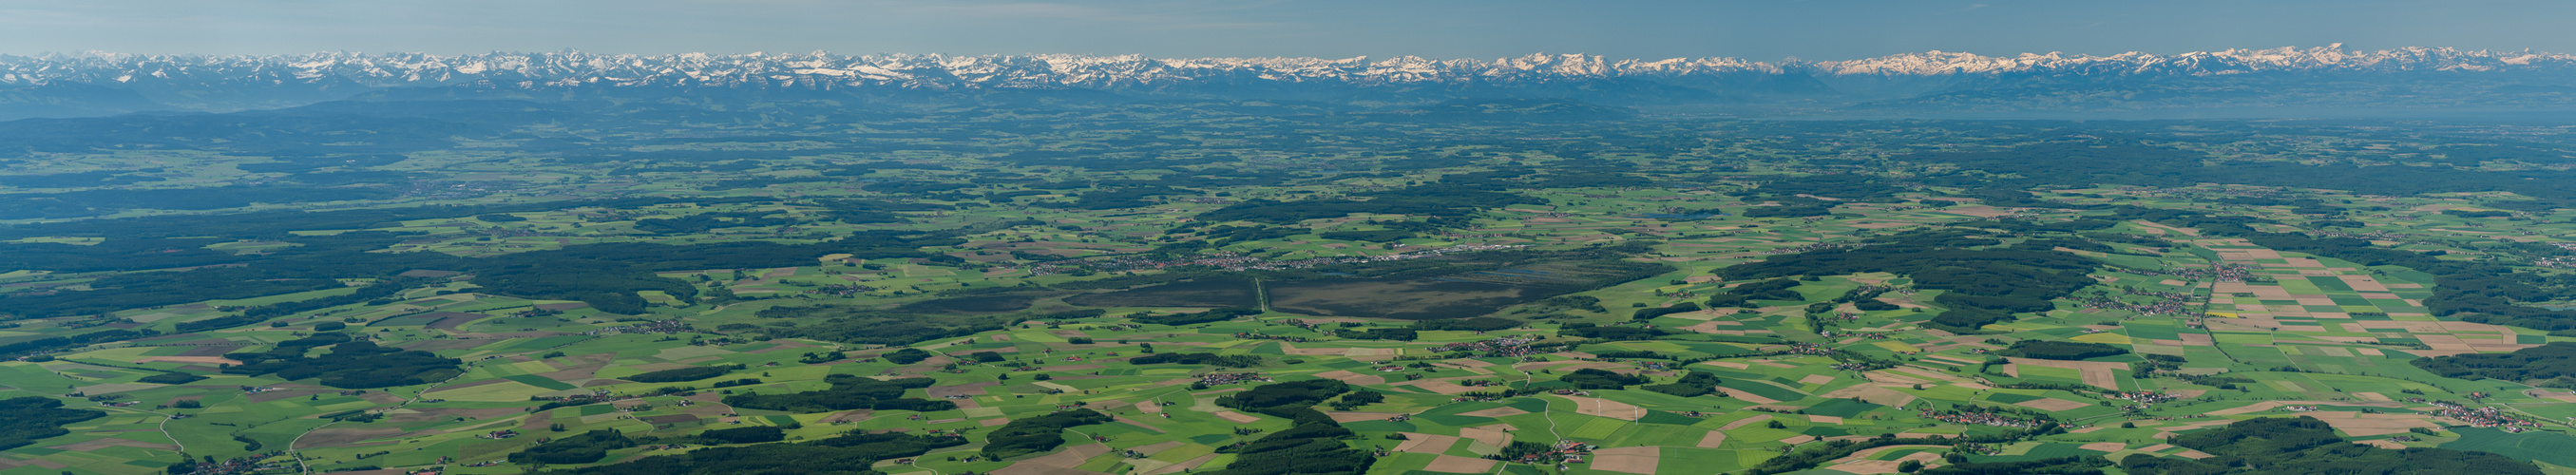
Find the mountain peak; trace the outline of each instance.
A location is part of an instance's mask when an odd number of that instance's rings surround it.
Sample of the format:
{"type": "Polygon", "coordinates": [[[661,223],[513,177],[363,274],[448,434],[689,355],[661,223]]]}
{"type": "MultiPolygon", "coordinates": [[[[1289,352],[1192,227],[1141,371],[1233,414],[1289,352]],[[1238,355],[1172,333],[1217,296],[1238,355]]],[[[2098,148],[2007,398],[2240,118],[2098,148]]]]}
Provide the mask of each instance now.
{"type": "Polygon", "coordinates": [[[1567,95],[1634,93],[1702,101],[1772,94],[1855,93],[1865,95],[1911,94],[2047,78],[2067,85],[2087,81],[2256,75],[2487,74],[2479,77],[2526,77],[2492,73],[2520,72],[2576,76],[2576,56],[2526,51],[2494,52],[2426,46],[2359,52],[2336,45],[2224,50],[2163,55],[2132,51],[2106,56],[2059,52],[1996,56],[1938,50],[1850,60],[1766,62],[1724,57],[1621,59],[1581,53],[1537,53],[1486,60],[1425,58],[1420,56],[1356,57],[1154,58],[1141,55],[999,55],[776,53],[597,54],[573,50],[545,53],[500,52],[457,55],[331,51],[291,55],[144,55],[97,51],[29,56],[0,55],[0,90],[72,82],[129,90],[174,109],[219,111],[300,105],[385,89],[459,87],[486,89],[637,88],[667,87],[760,90],[970,89],[1089,90],[1149,95],[1175,94],[1223,97],[1253,93],[1289,98],[1348,98],[1369,87],[1462,98],[1509,89],[1567,95]]]}
{"type": "Polygon", "coordinates": [[[2106,56],[2057,52],[1993,56],[1938,50],[1851,60],[1763,62],[1721,57],[1613,60],[1596,54],[1540,53],[1491,60],[1433,59],[1414,56],[1338,58],[1152,58],[1139,55],[952,56],[937,54],[836,55],[822,50],[793,55],[756,52],[733,54],[604,55],[577,51],[454,55],[332,52],[259,56],[152,55],[89,51],[69,55],[0,56],[0,86],[42,84],[59,81],[100,83],[114,77],[147,76],[169,81],[220,81],[252,76],[273,76],[307,82],[350,82],[375,87],[439,86],[482,81],[576,83],[738,85],[775,81],[778,73],[855,86],[958,87],[1021,87],[1221,81],[1250,77],[1297,82],[1331,81],[1369,83],[1450,82],[1479,79],[1556,80],[1634,76],[1664,77],[1745,73],[1878,76],[1928,76],[2039,73],[2208,75],[2276,71],[2473,71],[2569,67],[2576,57],[2552,53],[2471,51],[2415,47],[2376,51],[2352,51],[2338,43],[2309,48],[2234,49],[2169,55],[2129,52],[2106,56]]]}

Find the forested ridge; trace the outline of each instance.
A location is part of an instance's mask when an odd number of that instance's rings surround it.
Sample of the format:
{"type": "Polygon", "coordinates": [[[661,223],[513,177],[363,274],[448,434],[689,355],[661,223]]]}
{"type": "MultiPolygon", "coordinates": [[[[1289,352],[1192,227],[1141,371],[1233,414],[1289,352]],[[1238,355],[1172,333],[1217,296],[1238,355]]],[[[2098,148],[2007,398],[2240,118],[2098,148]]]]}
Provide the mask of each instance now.
{"type": "Polygon", "coordinates": [[[37,440],[69,434],[61,425],[84,421],[108,416],[106,412],[96,410],[64,408],[60,400],[37,395],[0,400],[0,413],[9,415],[0,419],[0,450],[13,449],[31,444],[37,440]]]}
{"type": "MultiPolygon", "coordinates": [[[[1730,280],[1766,279],[1798,276],[1888,272],[1913,278],[1917,288],[1948,290],[1933,300],[1950,308],[1931,322],[1954,331],[1973,331],[1987,324],[2012,320],[2012,313],[2041,312],[2055,307],[2052,301],[2096,283],[2086,273],[2101,265],[2098,261],[2047,247],[2028,245],[2007,246],[1977,230],[1957,228],[1911,232],[1872,239],[1853,247],[1835,247],[1781,255],[1721,269],[1716,273],[1730,280]]],[[[1794,293],[1781,294],[1795,282],[1775,280],[1710,298],[1711,307],[1744,306],[1749,299],[1791,297],[1794,293]]]]}
{"type": "Polygon", "coordinates": [[[815,412],[860,409],[931,411],[954,409],[955,404],[948,401],[935,401],[903,397],[904,390],[927,387],[937,383],[930,378],[908,378],[885,380],[849,375],[834,374],[824,379],[833,386],[823,390],[781,394],[737,394],[724,397],[723,402],[728,405],[743,408],[801,412],[815,412]]]}
{"type": "Polygon", "coordinates": [[[371,341],[354,338],[347,334],[325,332],[304,338],[280,342],[266,352],[226,354],[226,357],[241,361],[242,365],[223,368],[224,374],[273,375],[289,380],[317,378],[321,384],[341,388],[378,388],[421,384],[443,380],[461,373],[458,360],[426,352],[380,347],[371,341]],[[329,346],[326,354],[310,357],[304,355],[309,349],[329,346]]]}
{"type": "Polygon", "coordinates": [[[980,451],[984,456],[1001,459],[1023,455],[1053,451],[1066,442],[1062,432],[1073,427],[1111,422],[1111,417],[1090,409],[1075,409],[1041,416],[1016,419],[986,435],[986,446],[980,451]]]}
{"type": "Polygon", "coordinates": [[[2489,378],[2510,381],[2527,382],[2554,387],[2576,387],[2576,343],[2556,342],[2506,353],[2472,353],[2413,359],[2408,361],[2412,365],[2445,377],[2466,379],[2489,378]]]}
{"type": "Polygon", "coordinates": [[[2256,474],[2487,474],[2514,475],[2543,473],[2533,465],[2491,453],[2429,448],[2386,449],[2350,443],[2335,435],[2332,427],[2312,417],[2247,419],[2214,429],[2178,435],[2171,439],[2172,444],[2199,450],[2217,457],[2195,460],[2137,454],[2121,459],[2120,469],[2139,475],[2256,474]]]}
{"type": "Polygon", "coordinates": [[[1254,441],[1219,448],[1219,452],[1236,454],[1237,460],[1214,473],[1233,475],[1336,474],[1356,475],[1365,472],[1377,459],[1369,452],[1352,448],[1341,440],[1358,435],[1311,406],[1352,390],[1346,383],[1328,380],[1268,384],[1219,398],[1218,405],[1291,419],[1295,424],[1292,428],[1275,432],[1254,441]]]}

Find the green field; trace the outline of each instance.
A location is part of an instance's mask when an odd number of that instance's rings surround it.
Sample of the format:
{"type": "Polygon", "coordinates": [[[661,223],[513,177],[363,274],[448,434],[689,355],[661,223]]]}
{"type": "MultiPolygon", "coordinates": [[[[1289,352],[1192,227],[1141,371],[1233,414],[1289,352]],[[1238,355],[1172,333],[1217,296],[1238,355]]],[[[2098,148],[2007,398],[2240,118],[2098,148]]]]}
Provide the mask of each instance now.
{"type": "MultiPolygon", "coordinates": [[[[345,190],[415,190],[367,199],[265,202],[220,209],[98,208],[105,214],[1,220],[0,284],[1,333],[0,392],[100,414],[0,454],[0,474],[162,473],[185,460],[475,474],[529,473],[535,465],[509,460],[546,440],[609,429],[639,440],[563,470],[734,444],[700,437],[713,430],[776,426],[794,444],[856,433],[959,434],[966,443],[874,467],[883,473],[1189,473],[1226,470],[1244,444],[1299,427],[1296,419],[1225,405],[1262,383],[1336,379],[1384,397],[1368,402],[1315,401],[1353,449],[1384,452],[1367,473],[1833,473],[1831,464],[1785,465],[1841,440],[1900,445],[1844,464],[2182,456],[2171,437],[2262,417],[2319,417],[2346,439],[2388,446],[2471,450],[2567,468],[2576,400],[2562,381],[2447,378],[2416,363],[2444,355],[2505,353],[2566,340],[2546,316],[2517,321],[2455,308],[2461,279],[2495,277],[2508,306],[2569,307],[2575,213],[2541,196],[2430,185],[2399,196],[2274,173],[2246,183],[2214,170],[2415,162],[2438,146],[2318,125],[2209,123],[2104,128],[2062,123],[1643,123],[1633,128],[1509,123],[1323,122],[1201,104],[1137,104],[1110,115],[1027,109],[989,118],[928,111],[856,118],[851,128],[735,137],[783,118],[675,122],[649,131],[561,121],[389,157],[328,151],[325,163],[256,149],[59,151],[9,158],[10,170],[156,170],[162,187],[342,180],[345,190]],[[976,459],[1001,426],[1080,407],[1119,418],[1068,429],[1056,454],[976,459]],[[840,407],[761,404],[856,384],[850,377],[921,382],[840,407]],[[1487,460],[1518,443],[1592,445],[1561,472],[1555,458],[1487,460]],[[2525,433],[2472,427],[2436,403],[2507,414],[2525,433]],[[2176,153],[2191,158],[2172,183],[2126,170],[2176,153]],[[1996,168],[1983,153],[2064,161],[2064,168],[1996,168]]],[[[2456,181],[2545,195],[2514,180],[2456,181]]],[[[2549,168],[2495,160],[2496,174],[2549,168]]],[[[135,191],[131,184],[40,191],[135,191]]],[[[2443,144],[2486,136],[2447,128],[2443,144]]]]}

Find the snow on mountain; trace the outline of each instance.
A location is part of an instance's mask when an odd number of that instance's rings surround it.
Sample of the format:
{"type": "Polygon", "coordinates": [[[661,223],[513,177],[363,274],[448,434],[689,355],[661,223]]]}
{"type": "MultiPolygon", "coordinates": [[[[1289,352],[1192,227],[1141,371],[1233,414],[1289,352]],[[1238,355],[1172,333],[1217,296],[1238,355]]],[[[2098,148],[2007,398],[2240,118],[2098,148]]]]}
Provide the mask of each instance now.
{"type": "Polygon", "coordinates": [[[2243,49],[2163,55],[2132,53],[2104,56],[2053,53],[1993,56],[1937,51],[1844,61],[1759,62],[1730,58],[1679,58],[1656,60],[1615,60],[1594,55],[1541,54],[1485,60],[1417,58],[1216,58],[1170,59],[1135,56],[1032,55],[1004,56],[777,54],[608,55],[577,52],[456,55],[332,52],[279,56],[174,56],[101,53],[0,56],[0,86],[24,86],[63,82],[101,84],[351,85],[372,88],[451,85],[484,82],[505,87],[596,86],[730,87],[816,85],[928,88],[1066,88],[1111,89],[1183,84],[1330,83],[1357,85],[1535,83],[1623,78],[1672,79],[1757,75],[1809,75],[1819,77],[1917,77],[1999,75],[2209,76],[2282,72],[2359,73],[2567,70],[2576,67],[2576,55],[2421,48],[2353,52],[2334,45],[2316,48],[2243,49]]]}
{"type": "Polygon", "coordinates": [[[2378,51],[2349,51],[2338,44],[2315,48],[2233,49],[2214,52],[2195,52],[2164,56],[2134,52],[2109,56],[2071,55],[2056,53],[1993,57],[1964,53],[1935,51],[1847,61],[1825,61],[1805,64],[1821,74],[1843,75],[1929,76],[1933,75],[2033,73],[2040,74],[2157,75],[2207,76],[2273,72],[2371,73],[2439,71],[2490,71],[2516,69],[2565,69],[2576,66],[2576,55],[2524,52],[2469,51],[2450,48],[2413,47],[2378,51]]]}
{"type": "Polygon", "coordinates": [[[2576,108],[2576,95],[2559,92],[2576,81],[2576,55],[2422,47],[2360,52],[2338,45],[2314,48],[2241,49],[2162,55],[2135,52],[2104,56],[2058,53],[1994,56],[1936,51],[1843,61],[1755,61],[1733,58],[1616,59],[1584,54],[1537,54],[1489,59],[1438,59],[1413,56],[1333,58],[1154,58],[1135,55],[990,55],[790,53],[623,55],[565,52],[455,55],[333,52],[266,56],[144,55],[98,52],[0,57],[0,119],[95,116],[147,111],[223,112],[296,107],[330,101],[369,98],[519,98],[623,96],[638,98],[722,90],[753,98],[889,91],[1104,91],[1124,96],[1339,102],[1370,107],[1409,107],[1460,98],[1563,98],[1617,106],[1764,107],[1802,115],[1854,109],[1874,114],[2034,110],[2129,110],[2225,107],[2576,108]]]}

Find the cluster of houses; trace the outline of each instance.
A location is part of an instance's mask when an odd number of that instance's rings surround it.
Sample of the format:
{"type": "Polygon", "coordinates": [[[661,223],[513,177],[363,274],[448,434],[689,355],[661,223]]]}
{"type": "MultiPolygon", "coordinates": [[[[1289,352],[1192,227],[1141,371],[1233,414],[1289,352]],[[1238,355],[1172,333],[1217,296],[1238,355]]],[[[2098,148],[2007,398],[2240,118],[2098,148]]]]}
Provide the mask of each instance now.
{"type": "Polygon", "coordinates": [[[582,334],[596,336],[624,334],[665,334],[682,333],[691,331],[688,325],[675,320],[646,322],[638,325],[600,328],[583,332],[582,334]]]}
{"type": "Polygon", "coordinates": [[[2539,422],[2518,418],[2495,407],[2487,407],[2471,408],[2461,404],[2445,401],[2432,401],[2428,402],[2438,408],[2431,414],[2437,417],[2446,417],[2462,421],[2474,427],[2495,428],[2507,432],[2514,433],[2540,428],[2539,422]]]}
{"type": "Polygon", "coordinates": [[[1520,357],[1533,354],[1534,350],[1527,345],[1539,340],[1539,337],[1523,335],[1472,342],[1457,343],[1431,348],[1431,352],[1442,353],[1465,351],[1477,352],[1492,357],[1520,357]]]}
{"type": "Polygon", "coordinates": [[[2191,308],[2193,295],[2185,292],[2154,292],[2123,288],[2122,293],[2126,295],[2147,297],[2154,300],[2146,303],[2133,303],[2105,294],[2090,294],[2071,297],[2078,304],[2088,309],[2101,309],[2124,310],[2146,315],[2189,315],[2196,313],[2191,308]]]}
{"type": "Polygon", "coordinates": [[[2124,400],[2146,404],[2158,403],[2179,400],[2181,396],[2169,393],[2154,391],[2112,391],[2101,393],[2104,398],[2124,400]]]}
{"type": "Polygon", "coordinates": [[[284,454],[280,450],[263,453],[241,456],[219,461],[198,463],[192,467],[195,471],[189,473],[199,475],[226,475],[259,473],[288,467],[273,463],[262,462],[284,454]]]}
{"type": "Polygon", "coordinates": [[[1924,418],[1938,420],[1951,423],[2017,428],[2028,428],[2041,426],[2041,421],[2009,417],[2001,414],[1980,412],[1959,412],[1937,411],[1927,409],[1920,411],[1919,416],[1924,418]]]}
{"type": "Polygon", "coordinates": [[[1224,373],[1220,372],[1204,375],[1200,378],[1199,383],[1211,386],[1231,384],[1238,384],[1271,382],[1273,379],[1256,373],[1224,373]]]}
{"type": "Polygon", "coordinates": [[[1232,335],[1235,339],[1252,340],[1277,340],[1298,343],[1306,342],[1307,338],[1300,336],[1292,336],[1270,335],[1261,333],[1245,332],[1240,332],[1232,335]]]}
{"type": "Polygon", "coordinates": [[[1543,463],[1551,461],[1562,463],[1584,463],[1584,456],[1599,448],[1595,445],[1567,440],[1562,440],[1549,446],[1547,450],[1523,455],[1517,461],[1525,463],[1543,463]]]}

